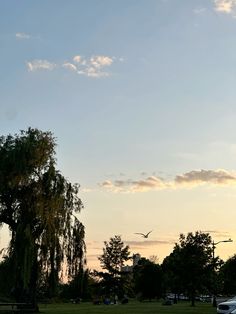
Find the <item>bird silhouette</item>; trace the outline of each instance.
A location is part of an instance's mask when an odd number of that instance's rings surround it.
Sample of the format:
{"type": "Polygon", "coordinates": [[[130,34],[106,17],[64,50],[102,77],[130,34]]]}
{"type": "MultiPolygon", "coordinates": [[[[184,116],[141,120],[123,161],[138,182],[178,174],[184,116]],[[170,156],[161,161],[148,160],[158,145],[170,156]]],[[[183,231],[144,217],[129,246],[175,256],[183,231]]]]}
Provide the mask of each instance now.
{"type": "Polygon", "coordinates": [[[149,234],[153,231],[149,231],[147,234],[141,233],[134,233],[137,234],[141,235],[145,238],[148,238],[149,234]]]}

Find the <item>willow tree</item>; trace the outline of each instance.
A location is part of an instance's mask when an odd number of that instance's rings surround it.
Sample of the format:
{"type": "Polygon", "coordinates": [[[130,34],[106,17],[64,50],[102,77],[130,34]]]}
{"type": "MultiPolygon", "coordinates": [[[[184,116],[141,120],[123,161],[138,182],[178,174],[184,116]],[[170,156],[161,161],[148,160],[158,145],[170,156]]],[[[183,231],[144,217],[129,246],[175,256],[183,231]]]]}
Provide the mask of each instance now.
{"type": "Polygon", "coordinates": [[[36,294],[39,275],[43,273],[48,283],[50,296],[54,294],[59,280],[59,275],[62,270],[62,265],[67,265],[66,272],[67,277],[76,275],[83,264],[85,248],[84,237],[84,225],[74,216],[84,207],[78,195],[79,185],[73,185],[56,169],[55,150],[56,144],[52,133],[30,128],[17,134],[0,137],[0,225],[7,224],[11,233],[11,239],[9,245],[9,256],[14,266],[14,272],[15,284],[14,288],[17,301],[26,301],[36,305],[36,294]]]}

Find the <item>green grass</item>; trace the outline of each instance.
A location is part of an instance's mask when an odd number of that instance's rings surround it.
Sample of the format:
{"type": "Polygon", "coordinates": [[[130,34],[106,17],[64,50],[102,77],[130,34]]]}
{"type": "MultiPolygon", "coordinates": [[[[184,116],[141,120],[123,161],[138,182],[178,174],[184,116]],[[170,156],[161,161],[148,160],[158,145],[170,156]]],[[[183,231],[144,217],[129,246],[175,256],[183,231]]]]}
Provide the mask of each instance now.
{"type": "Polygon", "coordinates": [[[211,304],[197,303],[195,307],[191,307],[190,303],[186,302],[180,303],[174,305],[168,306],[164,306],[159,302],[132,302],[122,305],[123,304],[113,305],[93,305],[92,303],[70,304],[65,303],[59,304],[50,304],[45,306],[43,305],[40,306],[40,311],[44,314],[83,314],[216,314],[216,310],[211,304]]]}

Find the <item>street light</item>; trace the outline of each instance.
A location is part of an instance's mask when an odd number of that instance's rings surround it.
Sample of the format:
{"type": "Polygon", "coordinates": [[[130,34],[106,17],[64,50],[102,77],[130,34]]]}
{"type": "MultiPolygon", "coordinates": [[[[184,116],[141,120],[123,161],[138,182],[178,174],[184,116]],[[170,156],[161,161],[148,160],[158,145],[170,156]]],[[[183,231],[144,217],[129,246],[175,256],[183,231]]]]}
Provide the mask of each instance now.
{"type": "Polygon", "coordinates": [[[213,263],[214,261],[215,254],[213,253],[215,253],[215,249],[216,245],[220,244],[218,243],[229,242],[233,242],[233,241],[230,237],[228,240],[224,240],[216,242],[215,244],[214,240],[212,244],[213,254],[213,263]]]}
{"type": "MultiPolygon", "coordinates": [[[[212,249],[213,265],[213,271],[215,271],[215,251],[216,245],[220,244],[218,243],[233,242],[233,241],[230,237],[228,240],[224,240],[216,242],[213,241],[212,244],[212,249]]],[[[213,299],[213,307],[216,307],[217,303],[216,302],[216,297],[214,292],[213,299]]]]}

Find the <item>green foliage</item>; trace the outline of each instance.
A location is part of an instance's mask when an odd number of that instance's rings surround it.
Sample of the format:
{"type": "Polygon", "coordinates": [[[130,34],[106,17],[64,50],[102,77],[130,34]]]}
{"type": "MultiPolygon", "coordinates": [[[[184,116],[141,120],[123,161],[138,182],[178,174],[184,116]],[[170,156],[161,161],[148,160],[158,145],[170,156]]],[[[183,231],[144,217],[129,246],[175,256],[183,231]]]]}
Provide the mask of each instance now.
{"type": "Polygon", "coordinates": [[[143,258],[142,258],[134,268],[133,271],[134,289],[137,295],[140,295],[140,299],[148,299],[150,300],[154,298],[160,298],[162,294],[162,280],[163,276],[162,271],[160,265],[154,263],[147,259],[143,258]]]}
{"type": "Polygon", "coordinates": [[[190,232],[186,236],[181,233],[179,240],[179,244],[175,244],[174,249],[170,256],[166,257],[163,263],[163,269],[168,273],[169,271],[169,279],[170,287],[176,289],[174,292],[177,293],[181,292],[186,293],[192,299],[192,306],[194,303],[196,293],[206,292],[207,289],[211,286],[213,270],[212,265],[212,243],[210,235],[206,233],[198,232],[194,234],[190,232]]]}
{"type": "Polygon", "coordinates": [[[93,280],[90,275],[88,268],[87,270],[83,270],[83,268],[81,268],[77,275],[72,279],[69,283],[61,285],[61,289],[60,298],[70,300],[70,299],[77,300],[91,300],[91,293],[92,295],[91,287],[93,280]]]}
{"type": "Polygon", "coordinates": [[[124,246],[124,244],[121,239],[120,235],[115,235],[112,239],[111,237],[109,242],[105,241],[104,242],[105,248],[103,248],[103,254],[98,258],[101,264],[101,267],[106,270],[111,274],[115,275],[120,273],[121,269],[124,265],[124,262],[128,261],[130,258],[129,254],[130,254],[128,246],[124,246]]]}
{"type": "Polygon", "coordinates": [[[12,297],[11,293],[12,288],[14,285],[14,277],[12,271],[13,265],[13,261],[5,256],[1,262],[0,265],[0,293],[1,299],[3,295],[4,296],[10,298],[12,297]]]}
{"type": "Polygon", "coordinates": [[[222,286],[223,292],[224,294],[229,295],[235,295],[236,293],[236,255],[234,255],[226,261],[222,267],[221,267],[219,276],[222,283],[223,283],[223,288],[222,286]]]}
{"type": "Polygon", "coordinates": [[[164,286],[166,291],[168,292],[172,292],[177,295],[181,294],[184,290],[183,281],[182,283],[181,277],[181,273],[179,270],[179,266],[181,262],[181,257],[179,253],[179,250],[176,246],[175,248],[171,254],[164,259],[162,265],[164,286]]]}
{"type": "Polygon", "coordinates": [[[35,300],[36,287],[39,276],[43,274],[48,284],[49,297],[55,294],[59,278],[59,274],[62,269],[62,264],[66,262],[68,267],[67,276],[74,276],[83,262],[83,254],[85,250],[84,235],[84,227],[74,215],[82,209],[82,203],[78,196],[78,185],[73,185],[64,178],[56,168],[55,157],[55,140],[51,133],[29,128],[26,132],[21,130],[20,134],[10,135],[0,138],[0,223],[8,225],[11,232],[11,239],[9,249],[9,256],[14,263],[16,301],[35,300]]]}
{"type": "Polygon", "coordinates": [[[114,237],[110,238],[110,242],[104,241],[105,246],[103,249],[103,254],[100,256],[98,258],[101,264],[101,267],[107,272],[97,272],[97,276],[101,277],[102,279],[101,283],[104,293],[109,295],[111,293],[119,294],[121,297],[124,293],[124,289],[129,276],[124,272],[122,270],[124,263],[130,259],[129,247],[125,246],[119,235],[115,235],[114,237]]]}

